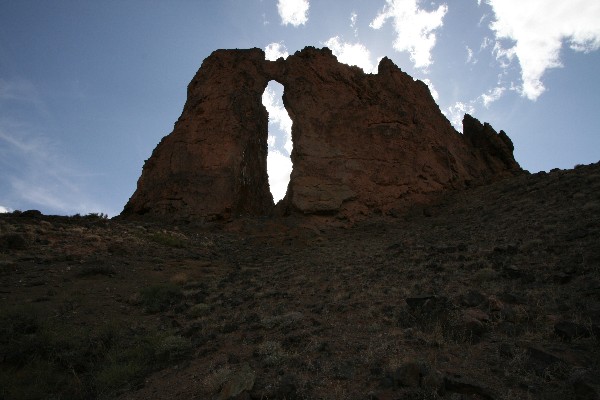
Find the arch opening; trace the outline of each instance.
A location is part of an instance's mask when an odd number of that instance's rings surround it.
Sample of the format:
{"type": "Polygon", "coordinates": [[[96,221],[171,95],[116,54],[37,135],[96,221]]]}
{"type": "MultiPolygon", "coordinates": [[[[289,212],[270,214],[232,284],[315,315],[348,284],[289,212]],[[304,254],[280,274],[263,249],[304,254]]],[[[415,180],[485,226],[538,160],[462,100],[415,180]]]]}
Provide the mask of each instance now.
{"type": "Polygon", "coordinates": [[[262,96],[262,102],[268,113],[269,118],[268,127],[268,138],[267,171],[270,190],[276,205],[285,196],[290,178],[292,167],[291,154],[293,146],[291,133],[292,127],[292,121],[284,106],[282,97],[284,88],[281,84],[274,80],[270,80],[262,96]]]}

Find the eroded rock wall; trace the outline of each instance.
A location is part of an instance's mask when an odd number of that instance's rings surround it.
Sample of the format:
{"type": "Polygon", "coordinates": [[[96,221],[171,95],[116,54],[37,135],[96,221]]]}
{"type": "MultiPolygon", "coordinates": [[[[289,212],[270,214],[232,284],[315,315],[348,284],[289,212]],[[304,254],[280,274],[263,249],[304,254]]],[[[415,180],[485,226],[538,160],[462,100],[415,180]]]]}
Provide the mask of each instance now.
{"type": "Polygon", "coordinates": [[[458,133],[443,115],[423,82],[414,80],[386,58],[381,60],[377,74],[365,74],[361,69],[339,63],[330,50],[307,47],[284,60],[266,61],[262,50],[218,50],[205,60],[188,88],[188,100],[173,132],[162,140],[146,163],[136,191],[121,215],[150,215],[182,218],[227,219],[240,214],[269,215],[274,209],[266,172],[268,117],[260,99],[269,80],[276,80],[284,86],[284,104],[292,120],[293,168],[287,194],[277,207],[277,213],[329,214],[351,219],[377,214],[393,213],[415,203],[426,201],[432,193],[482,184],[521,173],[521,169],[514,159],[512,143],[504,132],[496,133],[488,124],[482,125],[474,118],[465,115],[465,135],[458,133]]]}
{"type": "Polygon", "coordinates": [[[236,214],[248,214],[263,215],[272,211],[273,201],[269,189],[266,165],[268,126],[268,115],[261,101],[262,94],[269,80],[266,71],[264,53],[258,49],[245,50],[218,50],[205,60],[196,75],[188,86],[187,100],[181,116],[175,124],[173,132],[163,138],[145,164],[135,192],[125,207],[122,215],[172,216],[186,218],[227,219],[236,214]]]}

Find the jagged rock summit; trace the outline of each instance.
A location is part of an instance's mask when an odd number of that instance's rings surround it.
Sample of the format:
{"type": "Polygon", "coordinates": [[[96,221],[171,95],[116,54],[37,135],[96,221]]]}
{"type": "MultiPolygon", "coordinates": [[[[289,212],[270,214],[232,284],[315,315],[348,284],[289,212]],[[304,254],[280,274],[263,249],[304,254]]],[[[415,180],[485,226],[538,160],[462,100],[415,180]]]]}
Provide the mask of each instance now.
{"type": "Polygon", "coordinates": [[[523,173],[513,156],[513,144],[502,130],[499,134],[488,124],[482,124],[470,115],[465,115],[463,135],[456,131],[441,112],[424,83],[413,79],[387,58],[381,59],[377,74],[366,74],[359,68],[339,63],[330,50],[307,47],[285,59],[268,62],[262,49],[232,50],[217,50],[206,59],[188,87],[187,101],[172,133],[162,139],[145,165],[136,190],[122,212],[123,217],[145,216],[170,219],[227,220],[239,215],[264,215],[296,213],[304,215],[331,215],[352,220],[375,214],[392,214],[412,204],[426,202],[434,193],[487,183],[523,173]],[[284,85],[283,103],[292,120],[293,169],[285,198],[275,207],[269,189],[267,165],[268,113],[260,100],[270,79],[284,85]]]}

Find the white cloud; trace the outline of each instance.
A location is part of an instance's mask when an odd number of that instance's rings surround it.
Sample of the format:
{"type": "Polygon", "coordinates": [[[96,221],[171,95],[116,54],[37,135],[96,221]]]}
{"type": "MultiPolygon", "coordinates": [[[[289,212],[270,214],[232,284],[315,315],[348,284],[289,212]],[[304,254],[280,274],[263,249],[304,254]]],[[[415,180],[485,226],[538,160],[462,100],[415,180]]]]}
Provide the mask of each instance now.
{"type": "MultiPolygon", "coordinates": [[[[503,86],[496,86],[485,93],[475,98],[475,99],[464,102],[460,101],[455,102],[455,104],[442,111],[445,116],[449,119],[451,123],[458,131],[462,131],[462,120],[465,113],[473,115],[476,110],[476,106],[482,105],[486,108],[488,108],[490,104],[501,98],[507,90],[507,88],[503,86]]],[[[510,90],[514,90],[511,87],[510,90]]]]}
{"type": "Polygon", "coordinates": [[[503,47],[501,42],[496,41],[492,49],[492,53],[496,56],[496,60],[499,61],[502,68],[505,69],[510,66],[516,55],[516,47],[511,47],[507,49],[503,47]]]}
{"type": "Polygon", "coordinates": [[[353,11],[351,14],[350,19],[351,23],[350,25],[354,32],[354,36],[358,36],[358,30],[356,26],[358,16],[356,12],[353,11]]]}
{"type": "Polygon", "coordinates": [[[308,20],[309,0],[278,0],[277,6],[278,12],[281,18],[283,26],[284,25],[290,24],[294,26],[304,25],[308,20]]]}
{"type": "Polygon", "coordinates": [[[449,119],[451,123],[457,130],[462,131],[462,120],[465,113],[473,115],[476,110],[476,106],[478,107],[482,105],[487,109],[490,105],[490,104],[500,99],[505,94],[506,90],[514,90],[512,87],[508,88],[504,86],[496,86],[472,100],[466,101],[457,101],[454,105],[450,106],[445,110],[442,110],[443,114],[449,119]]]}
{"type": "MultiPolygon", "coordinates": [[[[292,121],[282,103],[273,89],[268,86],[262,96],[262,102],[266,109],[269,115],[269,125],[274,124],[276,128],[277,128],[284,133],[284,143],[283,147],[290,155],[292,150],[292,141],[291,137],[292,121]]],[[[272,137],[267,140],[270,141],[272,146],[276,145],[276,136],[271,135],[272,137]]]]}
{"type": "Polygon", "coordinates": [[[488,36],[484,37],[480,46],[480,51],[485,49],[490,46],[490,45],[493,41],[488,37],[486,37],[488,36]]]}
{"type": "Polygon", "coordinates": [[[449,107],[444,113],[453,125],[457,130],[462,131],[462,122],[465,112],[472,115],[475,111],[472,100],[470,103],[457,102],[453,105],[449,107]]]}
{"type": "Polygon", "coordinates": [[[542,81],[542,77],[547,69],[561,67],[560,51],[564,41],[568,42],[571,49],[582,52],[597,51],[600,47],[600,2],[585,0],[575,0],[567,2],[554,2],[549,5],[547,0],[487,0],[495,15],[495,19],[490,26],[499,41],[507,40],[515,42],[510,48],[506,49],[499,45],[496,54],[498,58],[507,57],[510,62],[511,57],[516,56],[520,62],[522,84],[521,95],[535,101],[546,89],[542,81]]]}
{"type": "Polygon", "coordinates": [[[468,46],[466,46],[467,56],[466,63],[468,64],[473,63],[471,64],[475,64],[477,63],[477,59],[474,58],[474,53],[472,49],[468,46]]]}
{"type": "Polygon", "coordinates": [[[478,22],[477,26],[480,27],[481,27],[483,23],[488,17],[488,15],[487,14],[483,14],[478,22]]]}
{"type": "Polygon", "coordinates": [[[383,8],[371,22],[370,27],[374,29],[380,29],[388,19],[392,18],[396,37],[393,44],[394,49],[399,52],[407,51],[410,55],[410,58],[416,68],[426,68],[432,64],[431,52],[436,42],[435,30],[439,28],[443,25],[443,20],[448,8],[445,4],[440,5],[436,10],[431,11],[427,11],[419,7],[420,0],[386,0],[386,4],[383,8]]]}
{"type": "Polygon", "coordinates": [[[505,87],[501,87],[499,86],[492,89],[491,89],[486,93],[481,95],[480,97],[483,104],[487,109],[491,103],[497,101],[504,93],[506,89],[505,87]]]}
{"type": "Polygon", "coordinates": [[[267,141],[269,150],[267,156],[267,171],[269,178],[270,190],[276,203],[283,198],[286,192],[292,167],[290,156],[293,147],[291,134],[292,126],[292,121],[284,107],[281,97],[283,90],[283,86],[275,81],[271,81],[265,90],[262,97],[262,102],[269,114],[269,135],[267,141]]]}
{"type": "Polygon", "coordinates": [[[0,213],[8,213],[13,211],[10,208],[6,207],[0,205],[0,213]]]}
{"type": "Polygon", "coordinates": [[[422,79],[422,80],[428,87],[433,98],[436,102],[439,100],[439,94],[435,88],[431,80],[426,78],[427,79],[422,79]]]}
{"type": "Polygon", "coordinates": [[[275,204],[284,197],[286,192],[292,169],[292,163],[289,157],[276,150],[269,150],[267,158],[267,170],[270,188],[275,204]]]}
{"type": "Polygon", "coordinates": [[[328,39],[324,44],[331,49],[333,53],[338,59],[339,62],[360,67],[367,73],[377,73],[377,66],[371,62],[371,55],[369,50],[363,45],[359,43],[353,43],[345,42],[338,36],[328,39]]]}
{"type": "Polygon", "coordinates": [[[271,61],[275,61],[280,58],[288,58],[289,54],[285,45],[277,42],[269,43],[265,48],[265,59],[271,61]]]}

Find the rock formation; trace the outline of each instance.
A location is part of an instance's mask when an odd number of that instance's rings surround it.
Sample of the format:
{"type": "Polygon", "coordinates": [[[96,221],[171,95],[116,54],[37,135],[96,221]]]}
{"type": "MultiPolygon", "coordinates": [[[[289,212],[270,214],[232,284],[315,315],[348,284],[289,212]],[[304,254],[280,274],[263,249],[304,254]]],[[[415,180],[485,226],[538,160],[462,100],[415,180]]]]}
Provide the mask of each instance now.
{"type": "Polygon", "coordinates": [[[284,86],[283,103],[292,120],[293,168],[286,196],[277,206],[277,213],[326,214],[352,219],[375,214],[388,214],[428,199],[432,193],[486,183],[521,173],[521,168],[514,159],[512,142],[502,130],[498,135],[490,125],[481,123],[467,114],[464,120],[464,134],[458,133],[441,112],[423,82],[414,80],[387,58],[381,60],[377,74],[365,74],[361,69],[339,63],[330,50],[308,47],[283,60],[267,61],[261,49],[215,51],[206,59],[190,84],[184,109],[171,134],[162,139],[145,165],[137,189],[125,207],[122,216],[148,215],[156,217],[211,220],[232,218],[237,215],[271,215],[275,209],[269,189],[266,165],[267,155],[268,115],[260,99],[269,81],[275,80],[284,86]]]}

